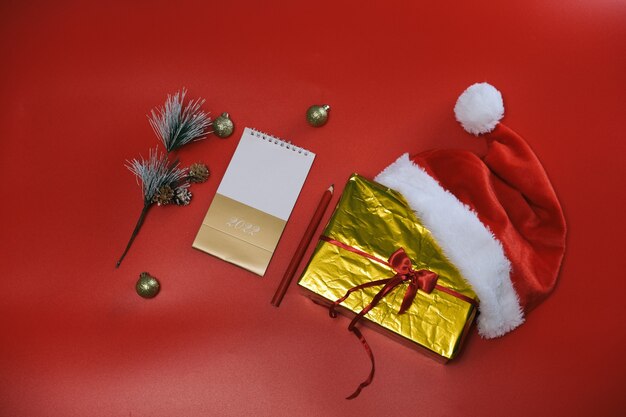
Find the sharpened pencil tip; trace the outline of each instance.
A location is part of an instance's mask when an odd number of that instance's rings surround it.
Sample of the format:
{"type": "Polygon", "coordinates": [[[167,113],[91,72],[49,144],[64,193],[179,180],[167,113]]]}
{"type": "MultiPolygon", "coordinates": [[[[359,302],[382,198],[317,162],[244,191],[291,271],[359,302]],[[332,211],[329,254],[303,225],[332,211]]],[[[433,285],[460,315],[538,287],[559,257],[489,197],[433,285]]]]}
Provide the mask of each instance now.
{"type": "Polygon", "coordinates": [[[334,184],[333,185],[332,183],[328,189],[332,194],[334,191],[334,184]]]}

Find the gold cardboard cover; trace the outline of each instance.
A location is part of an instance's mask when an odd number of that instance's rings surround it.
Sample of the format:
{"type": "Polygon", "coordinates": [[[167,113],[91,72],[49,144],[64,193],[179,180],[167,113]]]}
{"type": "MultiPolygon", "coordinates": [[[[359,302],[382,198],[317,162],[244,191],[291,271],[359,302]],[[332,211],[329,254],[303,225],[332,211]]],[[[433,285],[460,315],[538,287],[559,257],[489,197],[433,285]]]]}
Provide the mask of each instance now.
{"type": "Polygon", "coordinates": [[[285,221],[222,195],[218,193],[214,198],[192,245],[195,248],[211,254],[262,276],[265,272],[280,238],[286,223],[285,221]]]}
{"type": "MultiPolygon", "coordinates": [[[[399,248],[404,248],[413,263],[413,269],[430,269],[439,275],[438,285],[446,287],[477,301],[477,296],[452,263],[445,257],[429,231],[421,223],[400,193],[355,174],[350,177],[339,202],[323,234],[330,238],[384,260],[399,248]]],[[[430,294],[419,291],[411,307],[402,315],[398,314],[407,285],[401,285],[386,297],[374,308],[364,318],[383,330],[415,347],[422,347],[448,360],[456,355],[475,314],[475,307],[466,301],[436,289],[430,294]]],[[[391,268],[328,242],[320,240],[299,282],[300,286],[308,291],[312,298],[329,304],[342,297],[351,288],[364,283],[391,277],[395,274],[391,268]]],[[[374,287],[357,291],[340,305],[353,313],[359,313],[382,287],[374,287]]]]}

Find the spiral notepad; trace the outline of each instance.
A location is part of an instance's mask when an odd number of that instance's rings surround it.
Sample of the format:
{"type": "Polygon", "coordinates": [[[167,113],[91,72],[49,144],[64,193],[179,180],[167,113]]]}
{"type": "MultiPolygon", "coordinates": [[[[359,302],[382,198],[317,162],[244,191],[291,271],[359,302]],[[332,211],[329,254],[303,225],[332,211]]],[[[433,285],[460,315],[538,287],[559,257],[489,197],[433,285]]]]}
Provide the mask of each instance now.
{"type": "Polygon", "coordinates": [[[193,243],[193,247],[240,266],[262,276],[265,272],[313,162],[316,154],[277,138],[246,127],[195,239],[193,243]]]}

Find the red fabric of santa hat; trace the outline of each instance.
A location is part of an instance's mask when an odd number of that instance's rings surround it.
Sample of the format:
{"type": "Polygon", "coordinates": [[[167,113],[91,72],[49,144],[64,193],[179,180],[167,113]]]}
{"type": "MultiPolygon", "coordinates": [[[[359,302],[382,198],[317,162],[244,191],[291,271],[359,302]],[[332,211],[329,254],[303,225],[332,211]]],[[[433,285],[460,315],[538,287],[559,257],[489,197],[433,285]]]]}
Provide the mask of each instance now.
{"type": "Polygon", "coordinates": [[[485,338],[498,337],[514,329],[524,322],[526,314],[547,297],[555,285],[565,249],[566,227],[562,209],[544,168],[530,147],[520,136],[499,122],[505,113],[500,91],[486,83],[471,85],[459,98],[454,109],[457,119],[467,132],[486,137],[488,150],[484,158],[466,150],[431,150],[412,156],[404,154],[376,177],[376,181],[401,193],[437,241],[446,255],[468,281],[480,299],[478,331],[485,338]]]}

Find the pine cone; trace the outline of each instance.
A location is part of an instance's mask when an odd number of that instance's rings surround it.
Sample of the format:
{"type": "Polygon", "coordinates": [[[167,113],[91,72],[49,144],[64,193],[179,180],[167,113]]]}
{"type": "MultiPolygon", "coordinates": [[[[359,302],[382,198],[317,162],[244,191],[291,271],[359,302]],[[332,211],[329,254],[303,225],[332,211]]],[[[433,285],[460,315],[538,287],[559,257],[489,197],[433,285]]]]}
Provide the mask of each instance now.
{"type": "Polygon", "coordinates": [[[201,163],[195,163],[190,166],[189,171],[189,181],[193,183],[202,183],[208,179],[210,172],[208,168],[205,164],[201,163]]]}
{"type": "Polygon", "coordinates": [[[159,206],[164,205],[171,203],[174,196],[174,190],[168,185],[163,185],[158,189],[153,198],[153,202],[157,203],[159,206]]]}
{"type": "Polygon", "coordinates": [[[191,200],[192,196],[191,192],[185,187],[177,187],[175,190],[174,200],[175,204],[179,205],[180,206],[185,206],[189,204],[191,200]]]}

